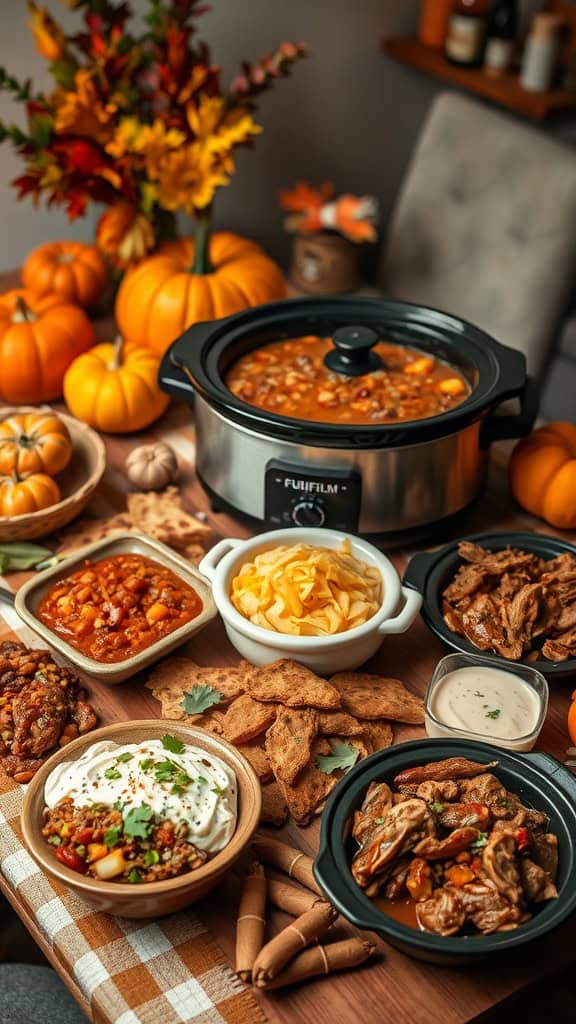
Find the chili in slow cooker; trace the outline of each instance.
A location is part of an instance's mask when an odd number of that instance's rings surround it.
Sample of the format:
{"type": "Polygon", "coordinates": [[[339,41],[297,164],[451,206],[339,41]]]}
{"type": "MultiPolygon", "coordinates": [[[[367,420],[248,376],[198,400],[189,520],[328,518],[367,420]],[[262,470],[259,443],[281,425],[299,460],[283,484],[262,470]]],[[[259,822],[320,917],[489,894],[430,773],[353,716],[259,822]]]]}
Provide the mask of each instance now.
{"type": "Polygon", "coordinates": [[[230,391],[240,399],[258,408],[288,417],[317,422],[361,424],[386,423],[420,419],[439,415],[461,404],[470,394],[470,387],[460,371],[429,354],[410,347],[387,342],[378,342],[372,350],[382,358],[382,368],[360,377],[348,377],[331,371],[324,363],[324,357],[334,345],[329,337],[308,336],[274,342],[245,354],[235,362],[226,375],[225,382],[230,391]]]}
{"type": "Polygon", "coordinates": [[[74,648],[99,662],[118,662],[136,654],[195,618],[203,608],[202,601],[193,588],[165,566],[139,554],[121,554],[94,562],[87,560],[84,566],[53,585],[38,606],[37,615],[40,620],[74,648]]]}

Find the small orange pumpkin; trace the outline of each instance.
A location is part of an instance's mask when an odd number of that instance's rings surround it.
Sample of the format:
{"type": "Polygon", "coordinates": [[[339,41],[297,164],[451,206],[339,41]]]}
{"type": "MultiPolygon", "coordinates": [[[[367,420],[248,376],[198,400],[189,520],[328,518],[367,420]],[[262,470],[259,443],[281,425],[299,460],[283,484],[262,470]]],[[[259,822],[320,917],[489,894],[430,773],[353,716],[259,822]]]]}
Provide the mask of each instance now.
{"type": "Polygon", "coordinates": [[[551,525],[561,529],[576,529],[576,423],[554,422],[536,430],[517,444],[511,457],[509,469],[511,488],[517,502],[530,513],[543,519],[551,525]]]}
{"type": "Polygon", "coordinates": [[[75,357],[90,348],[94,340],[93,328],[85,313],[78,307],[63,304],[60,297],[52,295],[39,299],[20,288],[0,295],[0,400],[16,404],[25,403],[35,404],[56,399],[61,396],[64,373],[75,357]]]}
{"type": "Polygon", "coordinates": [[[155,242],[154,230],[149,219],[129,202],[123,201],[112,206],[102,214],[96,229],[96,241],[99,248],[116,268],[124,269],[144,258],[154,246],[155,242]]]}
{"type": "Polygon", "coordinates": [[[24,262],[22,269],[22,278],[24,287],[39,296],[58,295],[63,302],[81,306],[88,309],[95,306],[101,299],[108,285],[109,275],[105,259],[97,247],[88,243],[71,241],[56,241],[44,244],[33,250],[24,262]]]}
{"type": "Polygon", "coordinates": [[[69,433],[64,423],[54,414],[29,413],[10,416],[0,422],[0,475],[15,474],[21,478],[35,473],[43,473],[52,476],[64,469],[71,459],[72,447],[69,433]]]}
{"type": "Polygon", "coordinates": [[[253,242],[228,232],[215,232],[209,239],[209,263],[203,260],[199,245],[197,261],[195,257],[195,243],[191,238],[162,244],[155,254],[144,260],[126,274],[118,292],[115,311],[119,330],[129,343],[149,347],[161,357],[178,336],[193,323],[224,317],[253,306],[285,297],[285,285],[280,268],[253,242]]]}
{"type": "Polygon", "coordinates": [[[0,477],[0,515],[11,517],[32,513],[48,507],[59,502],[61,497],[59,487],[53,479],[46,474],[37,473],[20,480],[13,476],[0,477]]]}
{"type": "Polygon", "coordinates": [[[113,433],[127,433],[139,431],[148,426],[164,412],[170,401],[169,397],[159,389],[157,380],[159,360],[149,349],[125,348],[121,337],[113,344],[100,344],[74,361],[67,372],[64,381],[64,397],[70,412],[79,419],[101,431],[113,433]]]}

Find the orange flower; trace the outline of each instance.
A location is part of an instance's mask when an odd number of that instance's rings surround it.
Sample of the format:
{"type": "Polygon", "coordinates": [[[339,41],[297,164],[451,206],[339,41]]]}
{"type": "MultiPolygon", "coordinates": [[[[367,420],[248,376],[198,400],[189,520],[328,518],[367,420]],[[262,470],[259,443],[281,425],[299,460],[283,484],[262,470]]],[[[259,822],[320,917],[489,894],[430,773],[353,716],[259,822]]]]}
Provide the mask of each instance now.
{"type": "Polygon", "coordinates": [[[187,213],[192,213],[198,209],[203,209],[211,203],[216,187],[229,184],[229,179],[221,166],[217,164],[212,154],[198,144],[194,143],[166,155],[158,168],[158,201],[163,208],[174,211],[180,209],[187,213]]]}
{"type": "Polygon", "coordinates": [[[143,258],[155,246],[155,237],[153,227],[148,218],[128,202],[121,202],[114,205],[100,217],[96,230],[96,243],[113,265],[119,269],[124,269],[143,258]]]}
{"type": "Polygon", "coordinates": [[[37,50],[44,57],[51,62],[61,61],[65,51],[65,37],[62,28],[52,17],[47,10],[39,6],[32,0],[28,0],[28,8],[30,15],[29,26],[34,38],[37,50]]]}
{"type": "Polygon", "coordinates": [[[235,145],[245,142],[262,131],[261,127],[256,124],[246,108],[238,107],[227,109],[224,97],[201,94],[197,107],[192,101],[186,108],[187,120],[197,140],[203,144],[211,153],[221,153],[232,149],[235,145]]]}
{"type": "Polygon", "coordinates": [[[55,133],[70,133],[92,138],[102,144],[106,144],[111,137],[113,130],[112,119],[117,110],[116,104],[110,103],[103,104],[93,81],[91,72],[86,69],[79,69],[75,75],[76,91],[65,91],[56,94],[57,106],[55,121],[55,133]]]}

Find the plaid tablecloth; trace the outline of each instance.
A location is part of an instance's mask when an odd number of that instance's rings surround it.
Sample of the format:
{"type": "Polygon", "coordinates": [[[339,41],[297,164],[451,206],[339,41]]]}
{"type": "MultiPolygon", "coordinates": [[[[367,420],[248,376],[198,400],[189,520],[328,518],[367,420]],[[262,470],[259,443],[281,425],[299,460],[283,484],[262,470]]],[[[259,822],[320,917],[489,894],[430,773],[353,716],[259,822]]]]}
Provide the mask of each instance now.
{"type": "MultiPolygon", "coordinates": [[[[96,912],[64,887],[44,876],[23,846],[19,818],[25,788],[0,774],[0,872],[18,902],[31,917],[51,947],[58,963],[84,996],[95,1024],[239,1024],[260,1024],[265,1018],[253,996],[227,964],[221,951],[203,924],[193,912],[181,912],[156,921],[120,919],[96,912]]],[[[3,609],[0,624],[0,640],[15,634],[32,647],[34,637],[27,629],[19,628],[13,612],[3,609]]]]}

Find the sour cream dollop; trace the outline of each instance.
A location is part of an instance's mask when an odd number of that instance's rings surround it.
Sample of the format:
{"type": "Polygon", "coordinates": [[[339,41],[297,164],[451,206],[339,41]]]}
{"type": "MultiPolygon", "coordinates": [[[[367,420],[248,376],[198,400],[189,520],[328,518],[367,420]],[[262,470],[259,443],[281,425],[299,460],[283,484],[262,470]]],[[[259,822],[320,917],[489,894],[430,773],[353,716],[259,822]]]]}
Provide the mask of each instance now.
{"type": "Polygon", "coordinates": [[[52,770],[45,784],[44,796],[46,805],[51,809],[64,798],[70,798],[76,807],[89,807],[94,804],[117,805],[125,818],[130,811],[143,805],[151,808],[160,819],[189,825],[187,840],[203,851],[213,854],[223,849],[234,835],[237,819],[237,781],[234,773],[223,761],[201,749],[186,744],[180,753],[171,752],[158,738],[133,744],[119,745],[111,741],[102,741],[93,745],[75,762],[62,762],[52,770]]]}

